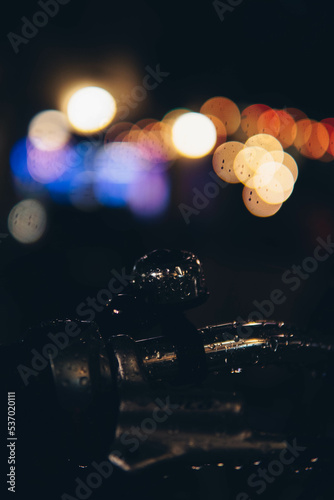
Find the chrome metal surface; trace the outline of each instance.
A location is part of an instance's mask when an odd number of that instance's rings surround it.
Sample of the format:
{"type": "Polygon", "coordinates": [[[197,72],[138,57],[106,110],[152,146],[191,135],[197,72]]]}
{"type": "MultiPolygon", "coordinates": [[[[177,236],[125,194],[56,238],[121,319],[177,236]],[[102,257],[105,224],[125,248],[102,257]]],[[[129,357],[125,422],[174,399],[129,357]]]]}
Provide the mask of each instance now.
{"type": "Polygon", "coordinates": [[[188,305],[193,302],[206,297],[208,293],[205,284],[205,280],[202,265],[199,259],[192,253],[187,251],[162,249],[153,251],[138,260],[133,270],[135,277],[133,284],[136,291],[143,296],[152,305],[188,305]]]}

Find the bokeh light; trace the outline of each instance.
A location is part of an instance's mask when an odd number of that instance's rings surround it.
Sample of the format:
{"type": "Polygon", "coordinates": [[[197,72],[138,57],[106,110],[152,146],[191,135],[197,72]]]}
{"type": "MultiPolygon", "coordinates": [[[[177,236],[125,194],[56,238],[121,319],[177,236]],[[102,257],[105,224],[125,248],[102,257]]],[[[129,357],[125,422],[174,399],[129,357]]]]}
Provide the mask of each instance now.
{"type": "Polygon", "coordinates": [[[262,164],[264,163],[268,164],[269,162],[274,160],[267,155],[270,154],[267,150],[258,146],[254,146],[250,147],[246,147],[240,151],[236,156],[234,162],[233,168],[236,176],[240,182],[249,187],[254,187],[254,177],[262,164]]]}
{"type": "Polygon", "coordinates": [[[67,108],[67,113],[69,121],[76,131],[82,133],[93,133],[102,130],[110,124],[116,113],[116,102],[110,93],[103,89],[98,87],[84,87],[77,91],[70,97],[67,108]]]}
{"type": "Polygon", "coordinates": [[[96,174],[94,186],[94,190],[95,196],[99,203],[105,205],[119,207],[125,206],[128,200],[129,186],[137,180],[141,172],[147,172],[152,166],[143,157],[140,147],[135,144],[124,142],[114,142],[100,149],[94,161],[94,170],[96,174]]]}
{"type": "Polygon", "coordinates": [[[225,97],[214,97],[206,101],[202,106],[199,112],[206,115],[212,115],[218,118],[222,122],[226,129],[227,135],[232,135],[236,132],[240,125],[240,112],[238,106],[231,100],[225,97]]]}
{"type": "Polygon", "coordinates": [[[259,133],[263,133],[271,135],[277,137],[279,133],[280,129],[280,119],[278,113],[274,110],[270,108],[262,113],[258,119],[257,124],[257,128],[259,133]]]}
{"type": "Polygon", "coordinates": [[[191,112],[192,111],[186,108],[175,108],[165,114],[162,120],[162,121],[168,125],[172,128],[178,118],[183,115],[191,112]]]}
{"type": "Polygon", "coordinates": [[[241,182],[247,189],[243,189],[243,200],[248,210],[255,216],[266,217],[274,215],[293,192],[295,182],[298,176],[298,165],[292,156],[284,152],[280,141],[271,135],[262,133],[251,136],[245,144],[235,141],[228,142],[220,146],[215,150],[212,160],[213,169],[218,176],[227,183],[235,184],[241,182]]]}
{"type": "Polygon", "coordinates": [[[254,186],[257,193],[262,200],[267,203],[276,205],[282,203],[288,199],[292,192],[294,187],[294,181],[291,171],[284,165],[276,162],[272,162],[269,164],[264,164],[260,167],[265,171],[271,170],[270,176],[258,174],[254,181],[254,186]]]}
{"type": "Polygon", "coordinates": [[[141,129],[145,129],[144,128],[149,125],[153,125],[153,124],[158,122],[158,120],[157,119],[149,118],[145,118],[147,119],[142,119],[137,122],[136,121],[136,125],[141,129]]]}
{"type": "Polygon", "coordinates": [[[272,204],[268,204],[262,200],[254,189],[244,186],[242,194],[243,201],[247,209],[252,215],[263,218],[272,216],[278,212],[282,205],[282,203],[276,204],[277,205],[272,204]]]}
{"type": "Polygon", "coordinates": [[[151,170],[148,172],[141,172],[135,181],[129,186],[128,199],[128,205],[131,211],[136,215],[141,218],[151,219],[163,214],[168,207],[170,198],[170,186],[168,177],[165,171],[151,170]]]}
{"type": "Polygon", "coordinates": [[[167,163],[176,159],[180,155],[176,149],[172,139],[172,129],[168,122],[163,121],[149,124],[142,130],[140,131],[137,142],[141,149],[144,158],[153,163],[167,163]]]}
{"type": "Polygon", "coordinates": [[[18,195],[29,196],[42,193],[45,189],[44,186],[33,179],[28,169],[27,160],[28,154],[27,139],[24,137],[15,143],[10,154],[10,164],[12,177],[15,189],[18,195]]]}
{"type": "Polygon", "coordinates": [[[133,122],[118,122],[109,127],[104,136],[104,144],[108,144],[116,141],[117,137],[122,137],[131,130],[133,126],[133,122]]]}
{"type": "Polygon", "coordinates": [[[215,145],[217,137],[216,129],[211,120],[205,115],[198,113],[191,112],[189,113],[183,114],[177,118],[172,128],[172,136],[173,142],[177,150],[183,155],[190,158],[200,158],[210,153],[215,145]]]}
{"type": "Polygon", "coordinates": [[[25,244],[30,244],[39,240],[45,232],[47,220],[47,215],[43,206],[39,201],[32,199],[25,199],[14,206],[10,212],[8,218],[8,229],[11,235],[19,242],[25,244]]]}
{"type": "Polygon", "coordinates": [[[206,116],[211,120],[215,127],[216,131],[216,137],[217,135],[216,143],[214,147],[214,149],[218,148],[221,145],[226,142],[227,134],[226,128],[223,122],[217,117],[213,115],[208,114],[204,115],[206,116]]]}
{"type": "Polygon", "coordinates": [[[268,106],[263,104],[255,104],[250,106],[249,106],[244,109],[241,114],[241,128],[248,138],[254,135],[258,134],[259,130],[258,129],[258,121],[261,115],[267,111],[269,111],[272,109],[268,106]]]}
{"type": "Polygon", "coordinates": [[[285,152],[283,152],[283,157],[282,155],[282,151],[272,151],[271,150],[270,155],[274,161],[284,165],[289,169],[293,177],[295,183],[298,177],[298,166],[294,158],[289,154],[285,152]]]}
{"type": "Polygon", "coordinates": [[[70,134],[69,124],[66,115],[60,111],[52,110],[47,110],[37,114],[31,121],[28,128],[28,136],[29,140],[34,147],[42,151],[53,151],[64,147],[69,140],[70,134]]]}
{"type": "MultiPolygon", "coordinates": [[[[63,204],[72,204],[71,200],[71,196],[76,187],[76,183],[75,179],[77,179],[79,174],[91,168],[98,148],[91,143],[87,143],[87,141],[82,141],[72,147],[70,161],[70,168],[66,169],[62,175],[53,181],[46,184],[46,185],[51,197],[55,202],[63,204]]],[[[80,182],[78,184],[81,188],[82,186],[80,182]]]]}
{"type": "Polygon", "coordinates": [[[329,134],[324,124],[315,121],[311,121],[311,125],[310,134],[306,142],[301,146],[300,151],[305,157],[313,159],[319,159],[323,157],[328,150],[329,142],[329,134]]]}
{"type": "Polygon", "coordinates": [[[297,128],[297,132],[296,137],[294,141],[294,145],[299,152],[301,153],[306,144],[310,137],[312,132],[312,124],[311,120],[307,118],[302,118],[304,119],[299,120],[296,122],[297,128]]]}
{"type": "Polygon", "coordinates": [[[71,168],[73,161],[73,151],[72,147],[68,145],[61,149],[48,151],[38,149],[27,142],[27,164],[28,170],[32,178],[38,182],[44,184],[52,182],[61,176],[67,169],[71,168]]]}
{"type": "Polygon", "coordinates": [[[248,147],[259,147],[264,149],[269,152],[274,151],[282,150],[282,147],[280,143],[276,138],[271,135],[263,133],[261,133],[253,136],[246,141],[245,146],[248,147]]]}
{"type": "Polygon", "coordinates": [[[116,139],[115,137],[115,142],[138,142],[139,136],[139,135],[141,131],[140,127],[135,124],[134,123],[130,129],[131,130],[124,131],[117,135],[116,139]]]}
{"type": "Polygon", "coordinates": [[[321,122],[325,127],[328,133],[329,138],[329,142],[327,150],[324,156],[319,159],[322,161],[328,162],[333,160],[334,158],[334,118],[327,118],[322,120],[321,121],[321,122]]]}
{"type": "Polygon", "coordinates": [[[213,167],[216,174],[223,180],[228,183],[239,183],[240,181],[236,175],[233,167],[235,159],[238,153],[244,148],[244,144],[239,142],[234,141],[230,141],[218,147],[215,151],[212,161],[213,167]]]}
{"type": "Polygon", "coordinates": [[[279,141],[284,149],[288,148],[293,144],[296,137],[297,131],[297,126],[295,120],[292,115],[285,110],[275,110],[280,121],[280,125],[278,135],[276,136],[279,141]]]}
{"type": "Polygon", "coordinates": [[[306,114],[298,108],[288,107],[289,108],[284,108],[284,111],[290,115],[294,120],[296,122],[297,122],[301,120],[306,119],[308,118],[306,114]]]}

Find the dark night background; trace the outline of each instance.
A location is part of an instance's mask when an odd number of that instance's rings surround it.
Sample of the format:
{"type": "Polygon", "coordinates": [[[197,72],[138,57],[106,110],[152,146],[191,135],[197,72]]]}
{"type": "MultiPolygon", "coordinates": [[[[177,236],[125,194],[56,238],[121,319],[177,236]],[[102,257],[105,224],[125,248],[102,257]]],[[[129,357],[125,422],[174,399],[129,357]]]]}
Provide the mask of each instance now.
{"type": "MultiPolygon", "coordinates": [[[[146,73],[145,67],[158,65],[170,75],[127,117],[132,121],[150,117],[159,119],[172,108],[185,107],[198,111],[204,101],[216,95],[227,96],[242,108],[255,103],[264,103],[274,108],[295,107],[317,120],[334,116],[333,83],[333,7],[329,2],[304,0],[244,0],[221,20],[210,0],[157,2],[140,0],[114,1],[70,0],[44,28],[15,54],[7,38],[7,32],[21,33],[22,15],[30,19],[39,8],[35,0],[2,3],[1,16],[0,103],[0,233],[8,235],[7,218],[11,207],[19,201],[10,179],[9,154],[14,143],[25,134],[30,119],[39,111],[57,107],[62,87],[71,79],[96,77],[107,81],[121,93],[128,79],[129,87],[140,84],[146,73]]],[[[255,310],[254,300],[263,301],[275,287],[286,291],[287,301],[275,309],[272,318],[294,324],[304,330],[333,332],[332,303],[334,296],[333,257],[324,262],[293,294],[280,280],[283,272],[313,254],[317,238],[334,234],[334,164],[304,159],[299,165],[300,175],[291,197],[274,217],[263,219],[252,216],[243,206],[240,186],[229,186],[186,225],[178,208],[181,202],[191,204],[194,187],[201,189],[210,178],[211,157],[202,160],[177,162],[171,167],[172,197],[168,212],[157,221],[143,222],[124,210],[103,208],[87,212],[46,202],[49,219],[47,232],[37,244],[23,246],[10,236],[0,239],[0,281],[1,343],[8,344],[20,337],[27,328],[43,319],[73,317],[77,305],[106,286],[112,269],[131,268],[136,259],[155,248],[177,248],[191,250],[202,259],[211,295],[207,303],[187,313],[197,327],[246,317],[255,310]]],[[[112,484],[95,493],[97,498],[173,498],[178,499],[199,498],[234,499],[242,487],[230,486],[235,481],[245,485],[248,475],[232,470],[225,472],[231,482],[208,466],[199,471],[179,466],[167,473],[167,468],[137,476],[127,492],[114,494],[112,484]]],[[[329,491],[330,481],[324,470],[315,478],[302,478],[288,490],[290,478],[285,478],[284,491],[273,485],[270,498],[326,500],[334,498],[334,493],[329,491]]],[[[119,483],[128,482],[123,473],[119,483]]]]}

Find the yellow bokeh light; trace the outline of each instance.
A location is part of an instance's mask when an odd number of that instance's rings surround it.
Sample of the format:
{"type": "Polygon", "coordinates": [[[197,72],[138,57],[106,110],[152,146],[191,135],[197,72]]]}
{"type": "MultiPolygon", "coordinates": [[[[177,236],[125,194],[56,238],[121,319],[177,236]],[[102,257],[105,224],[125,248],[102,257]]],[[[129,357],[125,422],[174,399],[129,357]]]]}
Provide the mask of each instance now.
{"type": "Polygon", "coordinates": [[[282,205],[282,203],[276,204],[268,204],[260,198],[256,191],[252,188],[244,186],[242,195],[243,201],[247,209],[252,215],[263,218],[272,216],[278,212],[282,205]]]}
{"type": "Polygon", "coordinates": [[[187,108],[176,108],[166,113],[163,118],[162,121],[166,123],[172,128],[174,124],[177,119],[181,116],[190,112],[192,112],[187,108]]]}
{"type": "Polygon", "coordinates": [[[283,163],[284,155],[284,151],[282,150],[273,150],[271,151],[266,153],[266,154],[263,158],[263,163],[266,163],[274,161],[277,162],[281,164],[283,163]]]}
{"type": "Polygon", "coordinates": [[[280,142],[276,138],[271,135],[262,133],[264,134],[258,134],[251,137],[246,141],[245,145],[248,147],[259,147],[264,148],[267,152],[283,150],[280,142]]]}
{"type": "Polygon", "coordinates": [[[240,182],[238,178],[235,174],[233,166],[234,165],[234,161],[238,153],[244,148],[244,144],[236,141],[230,141],[220,146],[215,150],[212,161],[214,170],[217,175],[223,180],[228,183],[234,184],[240,182]]]}
{"type": "MultiPolygon", "coordinates": [[[[263,160],[257,169],[253,177],[252,181],[252,185],[256,190],[268,185],[271,182],[277,171],[280,168],[281,164],[272,160],[265,162],[263,160]]],[[[268,152],[267,155],[271,155],[268,152]]]]}
{"type": "Polygon", "coordinates": [[[233,168],[236,176],[240,182],[249,187],[254,187],[254,177],[260,167],[264,162],[267,163],[273,161],[268,151],[261,147],[254,146],[252,147],[246,147],[239,152],[236,156],[234,162],[233,168]]]}
{"type": "Polygon", "coordinates": [[[295,160],[292,156],[285,152],[281,151],[272,151],[271,150],[270,155],[274,161],[284,165],[289,169],[293,176],[294,180],[295,183],[298,177],[298,166],[295,160]]]}
{"type": "Polygon", "coordinates": [[[11,235],[20,243],[29,244],[33,243],[40,239],[46,228],[47,217],[46,212],[42,204],[36,200],[32,199],[25,199],[14,206],[10,212],[8,218],[8,228],[11,235]]]}
{"type": "Polygon", "coordinates": [[[272,161],[272,171],[270,176],[264,176],[262,181],[260,184],[258,177],[254,183],[254,186],[257,193],[263,201],[269,204],[278,204],[282,203],[288,199],[292,192],[294,187],[294,179],[292,174],[286,166],[272,161]]]}
{"type": "Polygon", "coordinates": [[[70,97],[67,108],[68,119],[75,130],[81,133],[93,133],[103,129],[110,124],[116,113],[116,102],[110,93],[103,89],[98,87],[84,87],[77,91],[70,97]]]}
{"type": "Polygon", "coordinates": [[[52,110],[47,110],[37,114],[31,121],[28,128],[28,137],[33,146],[42,151],[54,151],[60,149],[69,141],[70,135],[69,124],[66,115],[60,111],[52,110]]]}
{"type": "Polygon", "coordinates": [[[215,145],[216,144],[217,136],[216,128],[210,119],[206,116],[199,113],[189,112],[178,117],[172,127],[172,140],[177,150],[184,156],[191,158],[199,158],[209,154],[215,145]]]}

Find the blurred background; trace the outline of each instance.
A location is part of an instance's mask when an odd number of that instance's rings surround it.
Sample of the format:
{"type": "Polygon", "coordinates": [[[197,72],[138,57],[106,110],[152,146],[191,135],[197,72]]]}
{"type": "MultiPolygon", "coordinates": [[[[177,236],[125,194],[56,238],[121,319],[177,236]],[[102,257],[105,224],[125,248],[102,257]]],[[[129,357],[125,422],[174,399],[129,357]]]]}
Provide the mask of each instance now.
{"type": "MultiPolygon", "coordinates": [[[[334,231],[334,166],[332,146],[334,118],[333,83],[332,75],[333,7],[324,1],[296,0],[187,1],[178,2],[79,0],[44,2],[16,0],[3,6],[1,17],[0,100],[0,279],[1,343],[8,344],[19,338],[28,327],[50,318],[76,317],[78,305],[97,294],[109,282],[112,270],[131,269],[136,259],[157,247],[191,250],[202,260],[210,293],[208,302],[186,313],[196,326],[247,318],[257,309],[253,302],[267,300],[274,289],[282,289],[287,299],[267,314],[270,319],[281,320],[307,330],[332,332],[332,305],[334,297],[333,257],[319,263],[318,270],[306,273],[295,291],[281,280],[284,273],[313,255],[319,237],[326,241],[334,231]],[[269,217],[256,216],[244,206],[242,183],[225,186],[195,207],[194,197],[216,178],[211,161],[217,146],[231,140],[245,142],[249,136],[243,122],[257,127],[256,133],[264,132],[282,140],[281,123],[274,129],[279,109],[292,118],[291,141],[282,146],[296,161],[300,173],[291,193],[277,212],[269,217]],[[177,117],[186,111],[211,116],[219,137],[207,152],[191,155],[178,146],[174,127],[177,117]],[[206,111],[201,107],[216,95],[235,105],[225,124],[217,109],[206,111]],[[76,90],[88,87],[103,89],[100,102],[98,96],[78,95],[76,90]],[[85,122],[99,107],[96,123],[85,122]],[[236,129],[229,130],[230,120],[237,119],[236,129]],[[39,115],[48,109],[58,112],[52,115],[39,115]],[[184,216],[185,205],[192,210],[188,218],[184,216]],[[297,124],[302,120],[309,133],[297,124]],[[258,104],[255,113],[246,111],[258,104]]],[[[199,490],[201,495],[207,491],[207,477],[199,490]]],[[[181,490],[176,498],[188,498],[181,490]]]]}

